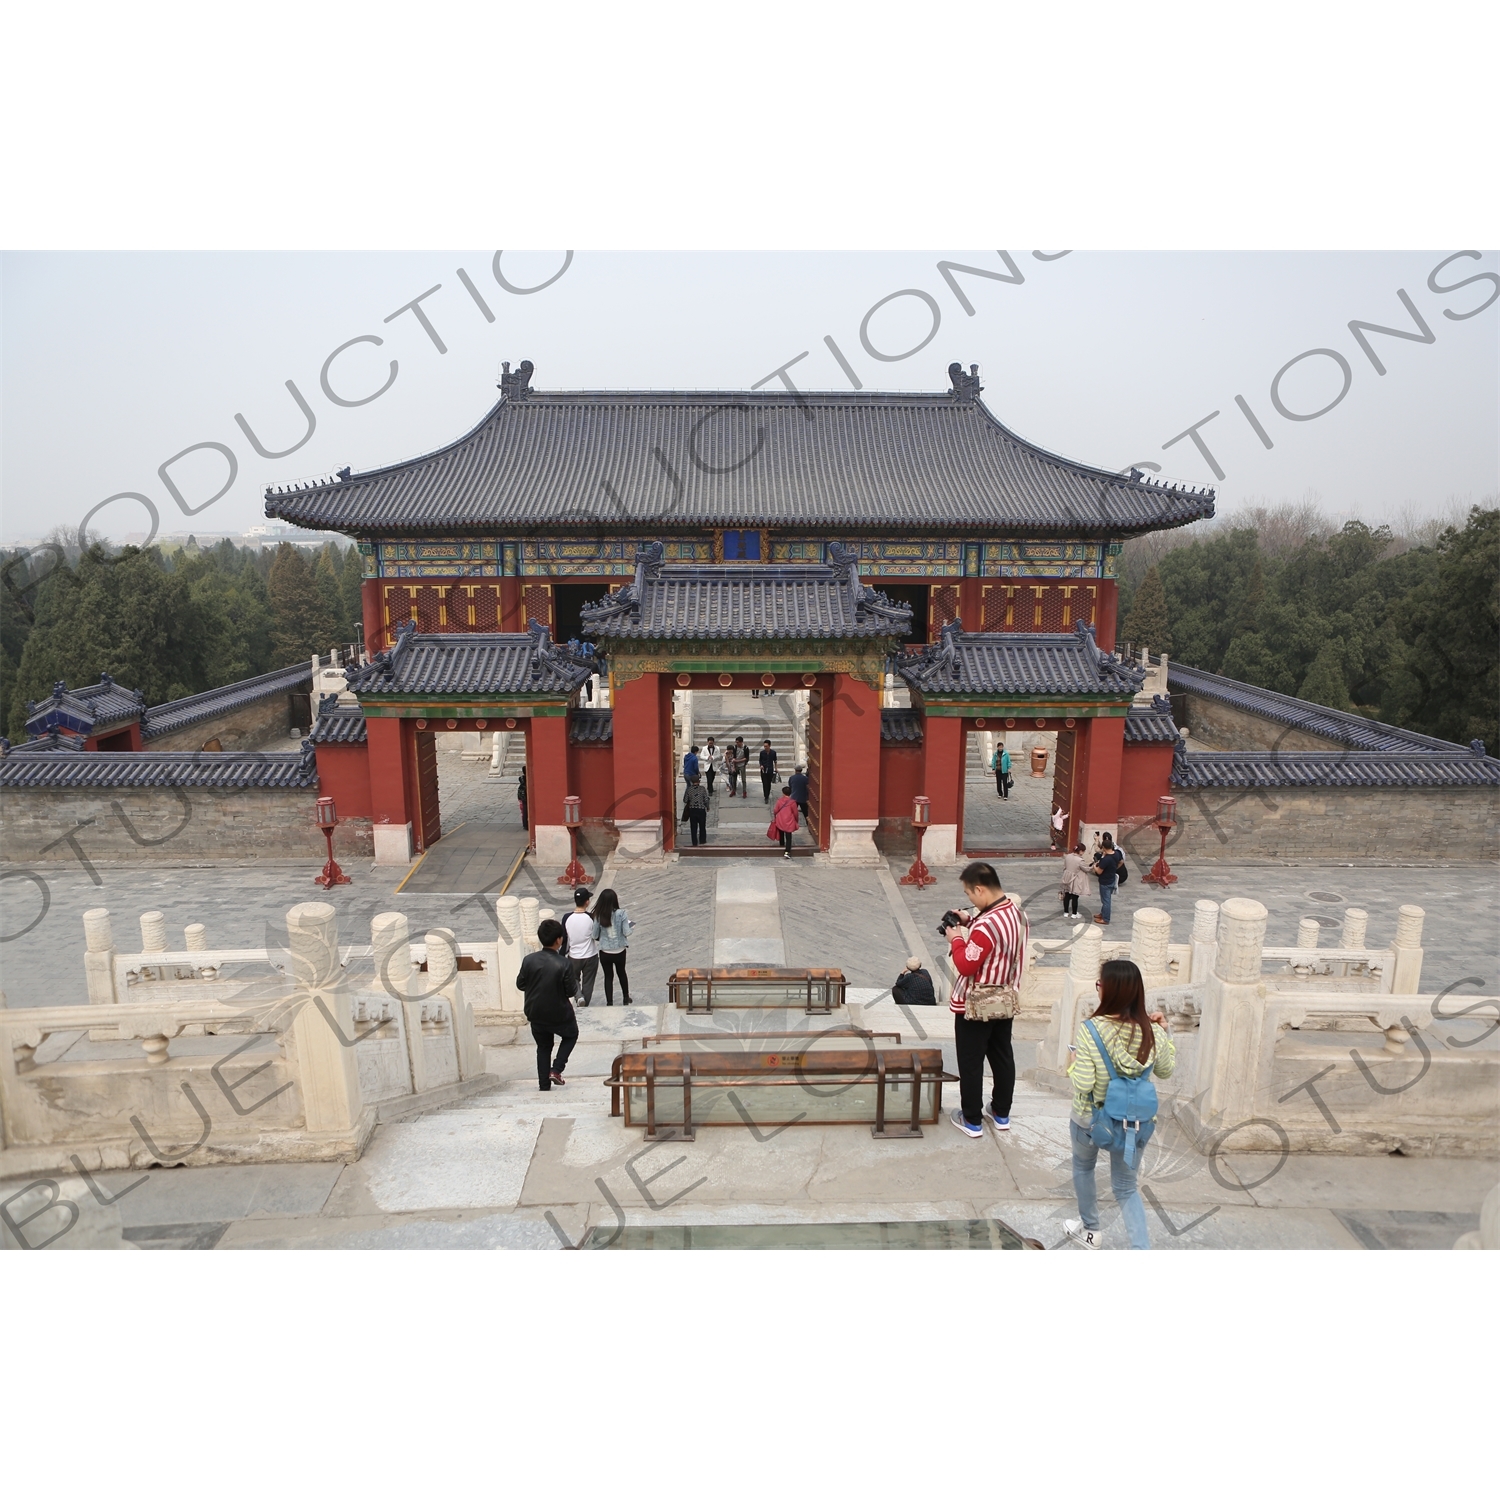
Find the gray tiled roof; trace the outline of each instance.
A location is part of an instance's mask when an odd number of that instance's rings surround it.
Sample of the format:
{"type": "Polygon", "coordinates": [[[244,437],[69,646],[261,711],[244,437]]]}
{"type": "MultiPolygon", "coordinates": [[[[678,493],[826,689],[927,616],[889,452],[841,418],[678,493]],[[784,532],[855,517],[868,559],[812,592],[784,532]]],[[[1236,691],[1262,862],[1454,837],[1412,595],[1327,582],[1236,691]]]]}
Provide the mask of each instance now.
{"type": "Polygon", "coordinates": [[[569,742],[576,744],[610,744],[613,737],[613,715],[610,709],[585,709],[574,709],[570,716],[569,725],[569,742]]]}
{"type": "Polygon", "coordinates": [[[367,742],[366,722],[362,710],[356,705],[340,704],[336,694],[329,694],[322,698],[308,738],[315,744],[363,744],[367,742]]]}
{"type": "Polygon", "coordinates": [[[898,744],[922,744],[924,737],[923,715],[918,710],[896,708],[881,710],[881,738],[883,743],[898,744]]]}
{"type": "Polygon", "coordinates": [[[70,690],[62,680],[56,683],[51,697],[28,705],[27,731],[38,736],[60,729],[87,737],[141,719],[144,711],[141,693],[120,687],[108,673],[103,673],[99,683],[70,690]]]}
{"type": "Polygon", "coordinates": [[[1172,691],[1194,693],[1287,726],[1324,736],[1358,750],[1419,751],[1461,751],[1465,748],[1452,743],[1309,702],[1168,661],[1169,686],[1172,691]]]}
{"type": "Polygon", "coordinates": [[[656,543],[639,553],[634,582],[581,611],[584,633],[598,637],[630,639],[784,639],[835,640],[903,636],[910,630],[910,609],[859,583],[857,559],[836,543],[830,545],[831,564],[662,564],[662,544],[656,543]]]}
{"type": "Polygon", "coordinates": [[[526,694],[569,695],[592,675],[593,668],[550,641],[546,630],[534,621],[526,633],[419,634],[409,621],[398,629],[396,645],[363,667],[346,670],[349,685],[360,698],[390,695],[484,696],[526,694]]]}
{"type": "Polygon", "coordinates": [[[1126,743],[1154,743],[1173,744],[1180,738],[1178,729],[1172,717],[1169,700],[1157,696],[1151,708],[1131,707],[1125,722],[1124,738],[1126,743]]]}
{"type": "Polygon", "coordinates": [[[520,392],[501,400],[467,435],[432,453],[365,472],[267,488],[264,513],[301,526],[380,535],[441,531],[504,532],[546,524],[880,527],[893,525],[1116,536],[1181,525],[1213,514],[1214,492],[1165,485],[1133,472],[1129,478],[1051,454],[1007,430],[977,398],[971,380],[950,370],[956,389],[939,393],[641,392],[520,392]]]}
{"type": "Polygon", "coordinates": [[[265,788],[304,789],[318,786],[312,746],[306,741],[302,752],[166,752],[162,751],[118,752],[82,751],[65,754],[24,754],[14,750],[0,759],[0,787],[42,789],[216,788],[221,789],[265,788]]]}
{"type": "Polygon", "coordinates": [[[1500,786],[1500,760],[1468,752],[1435,753],[1258,751],[1232,752],[1193,752],[1177,754],[1171,779],[1173,785],[1189,789],[1232,788],[1367,787],[1403,788],[1500,786]]]}
{"type": "Polygon", "coordinates": [[[310,659],[285,668],[148,708],[142,720],[142,738],[148,740],[226,714],[271,696],[301,691],[310,691],[312,675],[310,659]]]}
{"type": "Polygon", "coordinates": [[[1067,694],[1117,699],[1137,692],[1145,674],[1098,650],[1091,628],[1080,625],[1073,634],[1035,633],[965,633],[957,622],[943,628],[941,641],[898,659],[895,670],[914,688],[927,695],[1023,696],[1067,694]]]}

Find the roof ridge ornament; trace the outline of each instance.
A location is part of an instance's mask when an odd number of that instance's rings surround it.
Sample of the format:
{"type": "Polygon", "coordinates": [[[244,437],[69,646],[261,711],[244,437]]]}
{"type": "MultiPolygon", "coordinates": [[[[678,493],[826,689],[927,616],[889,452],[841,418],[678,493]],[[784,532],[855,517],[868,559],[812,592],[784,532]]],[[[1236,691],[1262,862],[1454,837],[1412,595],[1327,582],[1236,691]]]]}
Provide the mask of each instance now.
{"type": "Polygon", "coordinates": [[[504,400],[516,402],[526,399],[531,393],[530,381],[534,371],[534,364],[528,359],[520,362],[513,374],[510,361],[502,361],[502,373],[498,383],[504,400]]]}
{"type": "Polygon", "coordinates": [[[952,385],[951,395],[955,400],[971,402],[976,399],[983,389],[979,376],[979,365],[971,364],[969,372],[965,373],[961,362],[955,361],[948,366],[948,372],[952,385]]]}

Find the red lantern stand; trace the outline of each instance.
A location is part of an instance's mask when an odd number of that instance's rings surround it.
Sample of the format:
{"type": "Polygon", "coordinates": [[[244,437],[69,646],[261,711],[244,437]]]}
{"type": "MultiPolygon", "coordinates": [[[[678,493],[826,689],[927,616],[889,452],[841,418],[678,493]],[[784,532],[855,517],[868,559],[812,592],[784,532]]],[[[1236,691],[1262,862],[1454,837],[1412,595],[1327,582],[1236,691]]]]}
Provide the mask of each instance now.
{"type": "Polygon", "coordinates": [[[587,885],[587,873],[577,858],[577,837],[581,816],[581,798],[576,795],[564,796],[564,821],[570,834],[571,860],[565,872],[558,879],[558,883],[576,887],[587,885]]]}
{"type": "Polygon", "coordinates": [[[1144,882],[1162,887],[1177,883],[1178,877],[1172,873],[1165,857],[1165,845],[1169,834],[1176,823],[1176,798],[1169,796],[1161,796],[1158,801],[1158,810],[1155,822],[1160,832],[1161,842],[1159,857],[1148,874],[1144,878],[1144,882]]]}
{"type": "Polygon", "coordinates": [[[900,885],[922,888],[936,883],[936,878],[932,876],[922,859],[922,840],[930,819],[930,798],[919,795],[914,797],[912,819],[912,824],[917,840],[916,857],[907,874],[900,879],[900,885]]]}
{"type": "Polygon", "coordinates": [[[343,872],[333,856],[333,835],[338,823],[335,802],[332,797],[319,797],[316,804],[317,824],[325,836],[327,843],[327,861],[321,873],[315,877],[315,883],[326,890],[336,885],[353,883],[343,872]]]}

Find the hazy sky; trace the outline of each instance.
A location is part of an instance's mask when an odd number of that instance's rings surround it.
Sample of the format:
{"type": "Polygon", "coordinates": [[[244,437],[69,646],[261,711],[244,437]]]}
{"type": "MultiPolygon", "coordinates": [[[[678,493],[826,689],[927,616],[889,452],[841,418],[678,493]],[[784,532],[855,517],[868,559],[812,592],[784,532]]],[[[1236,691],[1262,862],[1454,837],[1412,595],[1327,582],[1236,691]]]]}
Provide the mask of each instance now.
{"type": "MultiPolygon", "coordinates": [[[[1408,505],[1427,512],[1500,489],[1499,256],[1456,258],[1461,246],[1418,252],[1296,253],[1037,253],[1024,249],[876,253],[579,253],[546,289],[520,296],[496,282],[493,253],[11,253],[0,259],[4,405],[0,442],[0,523],[6,543],[39,537],[124,491],[153,502],[164,533],[237,531],[262,520],[262,487],[350,464],[357,470],[433,449],[463,434],[494,402],[499,361],[532,359],[537,389],[748,388],[806,350],[790,374],[802,390],[849,390],[850,381],[823,340],[830,335],[866,389],[941,390],[952,359],[981,365],[986,404],[1013,430],[1051,450],[1110,469],[1150,461],[1175,478],[1218,485],[1221,512],[1249,500],[1296,500],[1314,491],[1330,513],[1384,520],[1408,505]],[[239,465],[232,486],[196,516],[185,515],[157,470],[175,455],[203,442],[227,446],[239,465]],[[1433,334],[1430,344],[1369,333],[1383,376],[1348,327],[1351,319],[1418,332],[1401,290],[1433,334]],[[317,418],[313,437],[286,458],[260,458],[234,418],[240,412],[267,450],[290,448],[308,429],[285,383],[292,380],[317,418]],[[363,334],[385,343],[355,343],[333,363],[328,383],[347,400],[372,393],[400,366],[387,391],[364,406],[337,406],[323,391],[319,374],[332,351],[363,334]],[[946,260],[1019,278],[1005,282],[954,272],[971,316],[938,267],[946,260]],[[412,312],[386,317],[435,286],[421,306],[448,351],[441,354],[412,312]],[[1189,438],[1162,446],[1217,410],[1199,432],[1224,480],[1189,438]],[[490,323],[456,273],[463,268],[495,318],[490,323]],[[1239,395],[1274,445],[1269,451],[1235,402],[1239,395]]],[[[225,484],[230,463],[219,449],[199,449],[167,469],[187,505],[197,507],[225,484]]],[[[506,252],[499,270],[517,288],[543,282],[563,265],[563,254],[506,252]]],[[[126,498],[101,509],[91,526],[116,539],[148,529],[146,507],[126,498]]]]}

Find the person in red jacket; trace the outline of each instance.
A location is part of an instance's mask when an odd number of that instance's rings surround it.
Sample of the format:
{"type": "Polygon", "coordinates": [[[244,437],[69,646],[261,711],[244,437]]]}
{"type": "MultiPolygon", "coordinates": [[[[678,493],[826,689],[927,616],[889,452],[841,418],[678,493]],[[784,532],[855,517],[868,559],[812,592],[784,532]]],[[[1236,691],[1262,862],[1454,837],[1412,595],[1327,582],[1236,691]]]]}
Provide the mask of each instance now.
{"type": "Polygon", "coordinates": [[[789,786],[784,785],[781,790],[781,794],[775,806],[770,827],[779,837],[782,847],[784,858],[791,858],[792,839],[800,824],[800,807],[790,794],[789,786]]]}
{"type": "Polygon", "coordinates": [[[1015,1083],[1015,1065],[1012,1044],[1013,1019],[970,1019],[966,1015],[969,993],[973,987],[1019,989],[1026,959],[1029,925],[1025,912],[1003,892],[998,873],[990,863],[977,861],[965,866],[959,878],[973,908],[960,925],[945,928],[953,964],[959,976],[949,1003],[954,1019],[961,1105],[951,1116],[952,1123],[970,1138],[982,1137],[985,1115],[997,1131],[1008,1131],[1015,1083]],[[984,1063],[990,1064],[993,1087],[989,1109],[982,1109],[984,1063]]]}

